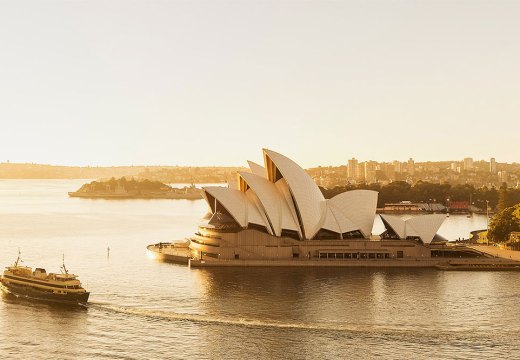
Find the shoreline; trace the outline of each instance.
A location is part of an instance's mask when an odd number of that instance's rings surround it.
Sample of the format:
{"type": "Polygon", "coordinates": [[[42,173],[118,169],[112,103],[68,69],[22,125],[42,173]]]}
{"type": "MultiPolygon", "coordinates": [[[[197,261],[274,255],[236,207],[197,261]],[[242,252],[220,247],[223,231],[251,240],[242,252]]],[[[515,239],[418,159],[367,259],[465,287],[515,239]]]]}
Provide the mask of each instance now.
{"type": "Polygon", "coordinates": [[[68,192],[69,197],[81,198],[90,199],[95,199],[116,200],[120,199],[124,200],[129,199],[176,199],[193,200],[197,200],[202,199],[202,194],[180,194],[176,193],[170,194],[124,194],[102,193],[92,193],[72,192],[68,192]]]}

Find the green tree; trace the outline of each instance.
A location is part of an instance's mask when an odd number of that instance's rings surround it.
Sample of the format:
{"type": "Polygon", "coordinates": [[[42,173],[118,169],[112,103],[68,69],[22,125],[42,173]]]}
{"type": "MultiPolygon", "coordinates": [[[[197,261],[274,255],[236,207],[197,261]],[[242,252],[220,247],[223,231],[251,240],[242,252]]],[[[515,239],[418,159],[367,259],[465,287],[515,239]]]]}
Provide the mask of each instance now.
{"type": "Polygon", "coordinates": [[[492,217],[489,227],[488,236],[489,239],[495,242],[499,242],[507,240],[509,234],[514,231],[520,231],[520,204],[510,207],[505,208],[504,210],[500,211],[492,217]]]}

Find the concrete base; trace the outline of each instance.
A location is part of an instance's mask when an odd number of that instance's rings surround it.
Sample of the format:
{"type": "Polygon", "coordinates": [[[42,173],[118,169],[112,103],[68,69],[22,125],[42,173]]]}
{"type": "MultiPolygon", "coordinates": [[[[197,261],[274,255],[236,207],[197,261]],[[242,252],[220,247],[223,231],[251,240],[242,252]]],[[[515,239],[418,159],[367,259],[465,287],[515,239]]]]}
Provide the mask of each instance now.
{"type": "Polygon", "coordinates": [[[464,259],[442,258],[417,258],[415,259],[385,259],[381,260],[375,259],[346,260],[338,259],[321,259],[301,260],[297,259],[291,260],[240,260],[190,259],[189,262],[190,267],[334,267],[357,268],[435,268],[440,265],[448,265],[452,263],[472,265],[477,264],[490,265],[494,264],[513,265],[519,266],[520,262],[512,261],[504,259],[464,259]]]}
{"type": "MultiPolygon", "coordinates": [[[[150,245],[146,248],[157,259],[165,261],[189,265],[191,267],[331,267],[354,268],[437,268],[443,270],[453,269],[452,265],[457,265],[457,268],[464,269],[464,264],[476,270],[506,270],[516,268],[520,265],[520,261],[515,261],[515,259],[497,257],[499,258],[460,258],[424,257],[416,258],[412,257],[385,259],[325,259],[313,258],[309,259],[303,258],[273,259],[268,260],[256,259],[217,259],[210,257],[201,259],[195,258],[190,258],[191,254],[187,243],[162,243],[150,245]]],[[[483,246],[478,248],[480,251],[484,250],[483,246]]]]}

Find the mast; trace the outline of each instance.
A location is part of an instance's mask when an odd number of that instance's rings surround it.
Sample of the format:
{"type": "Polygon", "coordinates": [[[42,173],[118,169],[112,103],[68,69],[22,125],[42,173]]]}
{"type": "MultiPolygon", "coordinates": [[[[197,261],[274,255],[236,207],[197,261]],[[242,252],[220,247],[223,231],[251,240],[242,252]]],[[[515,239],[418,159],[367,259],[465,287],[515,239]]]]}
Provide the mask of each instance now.
{"type": "Polygon", "coordinates": [[[68,273],[68,271],[65,265],[64,259],[64,255],[63,253],[62,260],[62,264],[61,269],[63,273],[67,275],[68,273]]]}
{"type": "Polygon", "coordinates": [[[21,256],[21,252],[19,247],[18,252],[18,256],[14,264],[14,267],[17,267],[18,266],[21,261],[22,263],[21,256]]]}

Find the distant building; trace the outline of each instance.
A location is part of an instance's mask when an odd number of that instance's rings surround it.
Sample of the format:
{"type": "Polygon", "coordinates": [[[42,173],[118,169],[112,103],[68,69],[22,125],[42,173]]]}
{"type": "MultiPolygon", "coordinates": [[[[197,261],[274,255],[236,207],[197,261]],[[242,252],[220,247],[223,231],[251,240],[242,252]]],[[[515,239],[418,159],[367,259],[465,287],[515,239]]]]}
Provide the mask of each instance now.
{"type": "Polygon", "coordinates": [[[450,165],[450,169],[455,172],[457,172],[458,167],[459,169],[458,163],[454,162],[453,161],[450,165]]]}
{"type": "Polygon", "coordinates": [[[520,242],[520,232],[511,232],[509,235],[509,241],[512,242],[520,242]]]}
{"type": "Polygon", "coordinates": [[[356,171],[357,175],[357,176],[356,180],[361,181],[365,180],[364,171],[364,165],[363,167],[362,163],[358,163],[356,171]]]}
{"type": "Polygon", "coordinates": [[[496,174],[497,172],[497,166],[495,158],[491,158],[490,161],[490,169],[489,169],[491,173],[496,174]]]}
{"type": "Polygon", "coordinates": [[[394,160],[392,164],[393,164],[395,172],[399,174],[403,173],[402,172],[402,163],[400,161],[394,160]]]}
{"type": "Polygon", "coordinates": [[[410,158],[407,163],[407,171],[409,175],[413,176],[415,173],[415,163],[413,159],[411,158],[410,158]]]}
{"type": "Polygon", "coordinates": [[[469,212],[469,206],[470,206],[469,202],[465,201],[451,201],[449,206],[450,212],[460,212],[464,213],[469,212]]]}
{"type": "Polygon", "coordinates": [[[368,183],[372,183],[375,182],[376,178],[377,162],[369,160],[364,163],[364,175],[365,179],[368,183]]]}
{"type": "Polygon", "coordinates": [[[359,177],[358,171],[359,169],[358,164],[358,160],[354,158],[353,158],[349,160],[348,159],[347,176],[348,178],[357,180],[359,177]]]}
{"type": "Polygon", "coordinates": [[[507,182],[508,178],[508,175],[506,171],[502,170],[503,171],[499,171],[498,174],[499,180],[502,182],[507,182]]]}
{"type": "Polygon", "coordinates": [[[378,166],[377,170],[379,170],[381,175],[382,175],[382,178],[386,178],[388,180],[395,180],[396,176],[395,168],[393,164],[391,163],[382,163],[378,166]]]}
{"type": "Polygon", "coordinates": [[[467,157],[469,158],[464,158],[463,162],[464,170],[468,171],[473,170],[474,167],[473,158],[467,157]]]}

